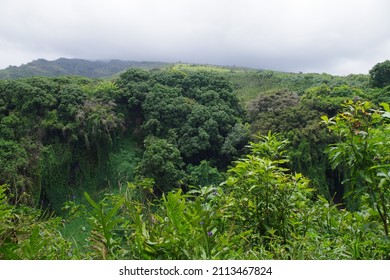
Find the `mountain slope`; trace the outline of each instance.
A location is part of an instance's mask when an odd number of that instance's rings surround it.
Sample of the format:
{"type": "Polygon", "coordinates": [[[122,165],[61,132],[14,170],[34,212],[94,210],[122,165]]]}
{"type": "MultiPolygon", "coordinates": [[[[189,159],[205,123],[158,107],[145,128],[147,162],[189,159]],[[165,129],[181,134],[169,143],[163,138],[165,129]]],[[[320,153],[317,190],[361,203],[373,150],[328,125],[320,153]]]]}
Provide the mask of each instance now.
{"type": "Polygon", "coordinates": [[[148,62],[126,61],[117,60],[101,61],[92,61],[80,59],[73,59],[62,58],[52,61],[41,59],[36,60],[18,67],[14,66],[10,66],[4,70],[0,70],[0,79],[12,79],[36,76],[43,76],[52,77],[64,75],[76,75],[94,78],[108,77],[131,67],[149,69],[156,68],[160,68],[168,64],[167,63],[157,62],[148,62]]]}

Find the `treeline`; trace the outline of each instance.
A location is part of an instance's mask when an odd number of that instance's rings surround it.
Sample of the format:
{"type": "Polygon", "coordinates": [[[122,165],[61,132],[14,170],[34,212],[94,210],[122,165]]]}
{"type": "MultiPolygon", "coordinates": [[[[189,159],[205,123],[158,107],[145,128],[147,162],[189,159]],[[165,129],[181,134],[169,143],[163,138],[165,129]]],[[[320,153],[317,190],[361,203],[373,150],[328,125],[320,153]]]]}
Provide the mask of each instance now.
{"type": "Polygon", "coordinates": [[[173,68],[159,71],[129,70],[113,81],[99,81],[80,77],[36,78],[0,81],[0,167],[1,203],[0,258],[55,259],[101,258],[106,259],[263,259],[385,259],[390,257],[388,233],[389,216],[388,127],[390,94],[387,62],[376,64],[369,76],[334,77],[324,74],[289,74],[266,72],[241,72],[186,71],[173,68]],[[257,86],[258,94],[252,95],[257,86]]]}

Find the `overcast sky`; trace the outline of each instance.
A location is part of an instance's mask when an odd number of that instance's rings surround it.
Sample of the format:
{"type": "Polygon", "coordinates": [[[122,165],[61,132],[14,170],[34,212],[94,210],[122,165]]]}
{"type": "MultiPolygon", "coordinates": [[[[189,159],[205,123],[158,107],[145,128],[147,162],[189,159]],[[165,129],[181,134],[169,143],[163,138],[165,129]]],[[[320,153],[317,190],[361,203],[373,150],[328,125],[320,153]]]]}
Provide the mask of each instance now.
{"type": "Polygon", "coordinates": [[[61,57],[92,59],[116,59],[131,60],[198,63],[243,66],[293,72],[326,72],[332,74],[344,75],[352,73],[366,73],[377,63],[390,58],[390,0],[385,0],[0,0],[0,68],[23,64],[39,58],[51,60],[61,57]]]}

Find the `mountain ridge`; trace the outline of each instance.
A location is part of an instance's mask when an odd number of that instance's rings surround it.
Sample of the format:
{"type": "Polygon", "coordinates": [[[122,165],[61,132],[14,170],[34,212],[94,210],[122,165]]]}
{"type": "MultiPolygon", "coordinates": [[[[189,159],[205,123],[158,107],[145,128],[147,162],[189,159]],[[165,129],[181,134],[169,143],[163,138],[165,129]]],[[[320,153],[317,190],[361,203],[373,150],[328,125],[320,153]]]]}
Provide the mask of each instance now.
{"type": "Polygon", "coordinates": [[[41,76],[52,77],[68,75],[84,76],[91,78],[100,78],[109,77],[114,75],[129,68],[141,68],[146,69],[161,68],[170,64],[169,63],[161,62],[139,61],[127,61],[115,59],[107,60],[90,60],[75,58],[60,58],[51,61],[41,58],[31,62],[17,66],[10,66],[4,69],[0,70],[0,79],[12,79],[25,78],[35,76],[41,76]]]}

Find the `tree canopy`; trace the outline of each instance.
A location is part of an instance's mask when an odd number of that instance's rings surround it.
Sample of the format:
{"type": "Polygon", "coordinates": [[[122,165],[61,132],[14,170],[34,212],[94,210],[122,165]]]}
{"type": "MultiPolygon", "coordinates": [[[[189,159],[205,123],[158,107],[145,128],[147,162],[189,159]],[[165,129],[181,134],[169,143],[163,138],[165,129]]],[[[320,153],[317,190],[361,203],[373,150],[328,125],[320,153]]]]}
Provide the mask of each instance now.
{"type": "Polygon", "coordinates": [[[370,82],[373,87],[383,88],[384,87],[390,85],[390,60],[386,60],[386,61],[379,63],[378,63],[369,71],[370,77],[370,82]]]}

